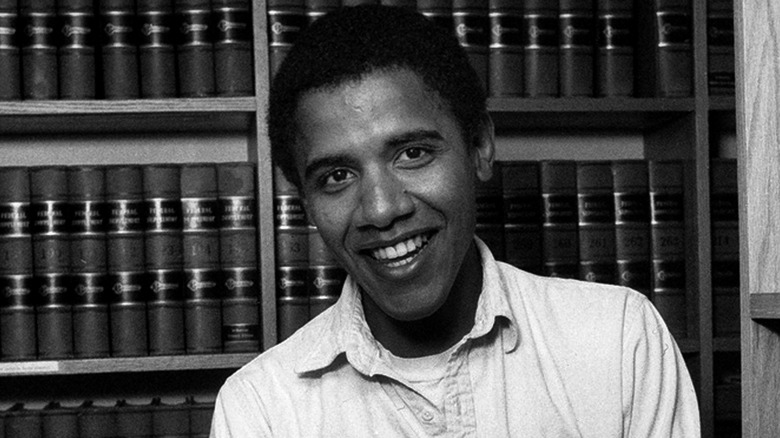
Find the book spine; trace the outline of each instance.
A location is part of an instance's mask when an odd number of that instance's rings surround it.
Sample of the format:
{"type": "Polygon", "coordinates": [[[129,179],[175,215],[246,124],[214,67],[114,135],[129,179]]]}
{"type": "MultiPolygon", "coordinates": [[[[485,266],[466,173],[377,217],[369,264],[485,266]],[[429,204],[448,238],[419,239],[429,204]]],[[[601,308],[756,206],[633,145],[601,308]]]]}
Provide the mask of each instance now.
{"type": "Polygon", "coordinates": [[[524,95],[528,97],[555,97],[559,96],[558,23],[558,0],[530,0],[524,3],[524,52],[523,61],[524,95]]]}
{"type": "Polygon", "coordinates": [[[68,179],[69,201],[71,211],[70,240],[71,284],[74,298],[73,309],[74,356],[82,358],[110,357],[109,292],[107,282],[107,259],[106,236],[108,215],[105,202],[105,169],[101,167],[73,167],[68,169],[68,179]]]}
{"type": "MultiPolygon", "coordinates": [[[[304,9],[307,19],[307,25],[312,23],[317,19],[331,11],[340,8],[340,0],[304,0],[304,9]]],[[[416,9],[416,2],[415,7],[416,9]]]]}
{"type": "Polygon", "coordinates": [[[693,87],[692,81],[693,67],[692,40],[693,36],[691,6],[690,0],[654,0],[654,1],[636,1],[637,32],[638,36],[636,66],[635,71],[645,73],[636,78],[636,89],[639,97],[688,97],[692,95],[693,87]]]}
{"type": "Polygon", "coordinates": [[[417,8],[418,12],[442,28],[454,34],[455,27],[453,13],[453,4],[452,0],[417,0],[417,8]]]}
{"type": "Polygon", "coordinates": [[[310,319],[307,283],[309,256],[309,228],[301,197],[296,187],[284,178],[279,168],[274,167],[274,186],[276,275],[277,279],[276,293],[277,297],[277,322],[278,338],[282,340],[287,338],[310,319]]]}
{"type": "Polygon", "coordinates": [[[0,168],[0,292],[0,360],[21,360],[34,359],[36,355],[36,324],[34,302],[32,225],[29,170],[23,167],[0,168]]]}
{"type": "Polygon", "coordinates": [[[671,333],[678,338],[684,338],[687,334],[686,306],[685,223],[684,182],[683,184],[684,167],[682,161],[672,161],[652,160],[648,162],[649,186],[651,205],[651,251],[653,267],[653,282],[652,301],[665,321],[671,333]]]}
{"type": "Polygon", "coordinates": [[[185,328],[187,353],[218,353],[222,351],[222,317],[221,313],[222,283],[220,268],[219,221],[217,175],[215,164],[187,164],[181,168],[181,182],[183,222],[183,254],[185,285],[185,328]]]}
{"type": "Polygon", "coordinates": [[[20,437],[31,438],[42,438],[42,419],[37,409],[28,409],[21,403],[16,403],[5,412],[5,435],[10,438],[20,437]]]}
{"type": "Polygon", "coordinates": [[[78,437],[78,419],[77,410],[73,408],[62,407],[59,402],[50,402],[38,413],[41,418],[41,438],[73,438],[78,437]]]}
{"type": "Polygon", "coordinates": [[[372,5],[376,5],[380,4],[380,0],[341,0],[341,5],[345,7],[349,7],[367,4],[372,5]]]}
{"type": "Polygon", "coordinates": [[[308,280],[310,320],[314,318],[336,302],[340,295],[346,276],[346,271],[340,267],[332,252],[328,249],[316,227],[312,225],[309,229],[309,259],[308,280]]]}
{"type": "Polygon", "coordinates": [[[86,400],[78,408],[79,413],[78,416],[79,437],[113,437],[116,430],[116,411],[115,407],[101,403],[97,403],[91,400],[86,400]]]}
{"type": "Polygon", "coordinates": [[[207,0],[175,0],[175,6],[177,37],[176,52],[180,97],[207,97],[215,94],[215,69],[213,39],[214,31],[213,27],[211,2],[207,0]]]}
{"type": "Polygon", "coordinates": [[[190,427],[190,438],[209,438],[215,403],[215,399],[210,397],[205,400],[194,399],[196,397],[189,397],[187,401],[190,427]]]}
{"type": "Polygon", "coordinates": [[[106,171],[107,208],[109,212],[107,234],[109,287],[112,295],[110,306],[111,340],[112,355],[120,357],[131,356],[144,356],[148,354],[148,341],[147,304],[144,239],[144,227],[143,172],[141,166],[110,166],[106,171]]]}
{"type": "Polygon", "coordinates": [[[92,99],[96,97],[96,19],[92,0],[59,0],[57,6],[57,14],[60,42],[57,56],[58,68],[59,98],[64,99],[92,99]]]}
{"type": "Polygon", "coordinates": [[[304,0],[270,0],[267,5],[269,52],[270,73],[272,78],[274,76],[286,55],[291,49],[300,32],[306,27],[308,20],[305,10],[304,0]]]}
{"type": "Polygon", "coordinates": [[[20,13],[22,32],[21,58],[22,70],[22,94],[24,99],[39,100],[56,99],[58,94],[57,40],[55,31],[56,21],[55,0],[38,1],[30,0],[20,0],[20,13]]]}
{"type": "Polygon", "coordinates": [[[180,438],[189,437],[189,410],[185,399],[178,401],[178,397],[163,401],[156,397],[152,403],[152,437],[173,438],[180,438]]]}
{"type": "Polygon", "coordinates": [[[615,249],[618,279],[618,284],[637,290],[650,298],[652,271],[650,256],[650,202],[648,188],[648,178],[647,163],[643,160],[621,160],[613,162],[612,168],[615,211],[615,249]]]}
{"type": "Polygon", "coordinates": [[[541,196],[539,184],[539,167],[538,162],[528,161],[510,161],[502,163],[501,167],[503,187],[503,217],[506,261],[519,268],[537,274],[542,274],[542,235],[541,196]]]}
{"type": "Polygon", "coordinates": [[[147,288],[149,300],[147,305],[149,338],[149,351],[151,355],[176,355],[185,353],[185,338],[183,296],[184,284],[183,276],[182,233],[183,222],[180,183],[180,167],[176,165],[164,165],[148,165],[143,167],[143,178],[145,201],[145,261],[147,276],[147,288]]]}
{"type": "Polygon", "coordinates": [[[416,0],[380,0],[380,4],[386,6],[391,6],[416,10],[417,4],[416,0]]]}
{"type": "Polygon", "coordinates": [[[738,336],[740,331],[739,300],[740,273],[739,268],[739,249],[737,167],[735,159],[716,158],[711,161],[711,181],[712,261],[713,313],[713,331],[715,336],[738,336]]]}
{"type": "Polygon", "coordinates": [[[523,96],[523,40],[524,34],[522,5],[508,0],[490,0],[489,9],[491,32],[490,31],[488,94],[492,96],[523,96]]]}
{"type": "Polygon", "coordinates": [[[634,95],[634,48],[636,43],[635,26],[633,15],[633,0],[597,0],[596,6],[597,22],[597,43],[595,81],[595,90],[597,97],[630,96],[634,95]]]}
{"type": "Polygon", "coordinates": [[[114,408],[115,414],[115,434],[110,436],[125,437],[153,437],[152,430],[152,412],[150,404],[134,403],[130,403],[125,400],[118,400],[114,408]]]}
{"type": "Polygon", "coordinates": [[[217,166],[220,209],[220,261],[222,273],[224,293],[222,305],[223,320],[222,325],[222,338],[225,352],[241,352],[258,351],[261,346],[261,332],[259,306],[260,290],[257,247],[257,208],[255,183],[256,173],[254,164],[246,162],[222,163],[217,166]]]}
{"type": "Polygon", "coordinates": [[[172,0],[137,0],[137,15],[139,22],[139,42],[140,90],[142,98],[157,98],[176,97],[177,91],[175,40],[175,18],[173,12],[172,0]]]}
{"type": "Polygon", "coordinates": [[[544,270],[545,274],[553,277],[578,278],[579,272],[578,208],[577,187],[577,170],[575,161],[557,160],[541,161],[540,168],[540,186],[542,198],[542,235],[544,270]]]}
{"type": "Polygon", "coordinates": [[[70,260],[67,167],[48,167],[33,168],[30,174],[31,205],[33,216],[33,241],[34,269],[37,321],[38,358],[57,359],[72,357],[73,350],[72,327],[72,295],[69,285],[69,270],[70,260]]]}
{"type": "Polygon", "coordinates": [[[483,85],[487,90],[488,82],[488,67],[490,39],[490,20],[487,2],[483,0],[453,0],[452,13],[455,34],[460,44],[469,56],[470,61],[483,85]]]}
{"type": "Polygon", "coordinates": [[[735,91],[735,66],[734,35],[734,19],[733,2],[726,0],[709,0],[707,11],[707,51],[708,55],[707,74],[708,87],[710,95],[733,95],[735,91]]]}
{"type": "Polygon", "coordinates": [[[577,164],[578,218],[580,279],[588,281],[611,284],[617,284],[615,250],[615,215],[612,168],[610,162],[606,161],[593,162],[580,160],[577,164]]]}
{"type": "Polygon", "coordinates": [[[501,166],[501,162],[496,162],[493,166],[494,170],[492,179],[485,181],[479,181],[476,188],[476,226],[475,233],[490,249],[494,256],[498,260],[505,260],[504,222],[503,221],[503,198],[501,166]]]}
{"type": "Polygon", "coordinates": [[[102,75],[101,80],[103,97],[107,99],[134,99],[140,97],[138,48],[139,34],[135,0],[103,0],[98,2],[101,27],[101,63],[102,75]]]}
{"type": "Polygon", "coordinates": [[[589,97],[594,95],[593,89],[594,79],[595,21],[593,4],[591,0],[560,0],[559,11],[559,77],[560,95],[565,97],[578,96],[584,96],[589,97]]]}
{"type": "Polygon", "coordinates": [[[18,4],[17,0],[11,0],[0,2],[0,77],[4,78],[0,83],[0,101],[14,100],[18,100],[22,98],[21,79],[21,47],[20,49],[21,42],[20,25],[18,4]]]}
{"type": "Polygon", "coordinates": [[[214,46],[215,84],[216,94],[220,96],[245,96],[252,95],[254,90],[253,61],[253,23],[249,0],[212,0],[212,4],[215,27],[214,46]]]}

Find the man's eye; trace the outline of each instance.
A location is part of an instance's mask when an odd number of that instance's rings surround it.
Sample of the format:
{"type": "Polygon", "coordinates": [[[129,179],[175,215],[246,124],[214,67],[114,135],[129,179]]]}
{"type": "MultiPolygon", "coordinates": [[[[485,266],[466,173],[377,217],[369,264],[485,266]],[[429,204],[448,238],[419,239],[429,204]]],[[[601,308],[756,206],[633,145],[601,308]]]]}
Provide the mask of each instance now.
{"type": "Polygon", "coordinates": [[[353,175],[348,170],[342,169],[337,169],[327,174],[323,179],[324,185],[337,185],[342,184],[350,179],[353,175]]]}
{"type": "Polygon", "coordinates": [[[427,153],[425,149],[418,147],[411,147],[404,150],[401,154],[399,158],[401,161],[405,161],[418,160],[425,157],[427,153]]]}

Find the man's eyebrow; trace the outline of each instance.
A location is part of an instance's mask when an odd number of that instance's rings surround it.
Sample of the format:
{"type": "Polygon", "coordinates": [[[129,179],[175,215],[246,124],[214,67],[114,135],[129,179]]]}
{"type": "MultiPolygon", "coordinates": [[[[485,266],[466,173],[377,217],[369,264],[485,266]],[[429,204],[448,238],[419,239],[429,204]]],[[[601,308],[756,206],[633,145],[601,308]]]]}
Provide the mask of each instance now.
{"type": "Polygon", "coordinates": [[[423,140],[445,140],[438,130],[419,129],[413,131],[407,132],[391,138],[386,142],[388,146],[392,147],[423,140]]]}

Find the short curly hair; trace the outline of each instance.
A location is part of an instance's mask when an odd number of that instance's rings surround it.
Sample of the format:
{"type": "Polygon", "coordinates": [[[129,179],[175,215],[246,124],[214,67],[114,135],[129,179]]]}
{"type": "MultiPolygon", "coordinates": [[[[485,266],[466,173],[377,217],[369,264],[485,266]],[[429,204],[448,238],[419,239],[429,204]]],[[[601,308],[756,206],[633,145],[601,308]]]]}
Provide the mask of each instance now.
{"type": "Polygon", "coordinates": [[[372,5],[339,8],[318,19],[302,32],[280,66],[271,84],[267,122],[273,159],[289,181],[300,188],[301,184],[295,166],[294,145],[296,138],[295,116],[300,99],[308,92],[334,88],[346,83],[359,80],[372,72],[408,69],[418,74],[429,89],[435,91],[452,112],[468,145],[479,128],[486,113],[486,95],[481,81],[453,32],[435,24],[416,11],[397,7],[372,5]]]}

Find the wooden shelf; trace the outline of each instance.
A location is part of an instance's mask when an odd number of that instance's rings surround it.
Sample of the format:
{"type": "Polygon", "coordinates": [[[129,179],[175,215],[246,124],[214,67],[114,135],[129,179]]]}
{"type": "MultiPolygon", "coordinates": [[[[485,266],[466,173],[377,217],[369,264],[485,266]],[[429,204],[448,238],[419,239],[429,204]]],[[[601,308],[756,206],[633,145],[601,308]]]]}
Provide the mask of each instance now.
{"type": "Polygon", "coordinates": [[[83,359],[22,361],[18,362],[0,362],[0,377],[48,375],[71,375],[168,371],[235,369],[239,368],[257,356],[260,352],[254,353],[200,355],[118,358],[83,359]]]}
{"type": "Polygon", "coordinates": [[[754,293],[749,296],[750,310],[750,317],[753,319],[780,319],[780,293],[754,293]]]}

